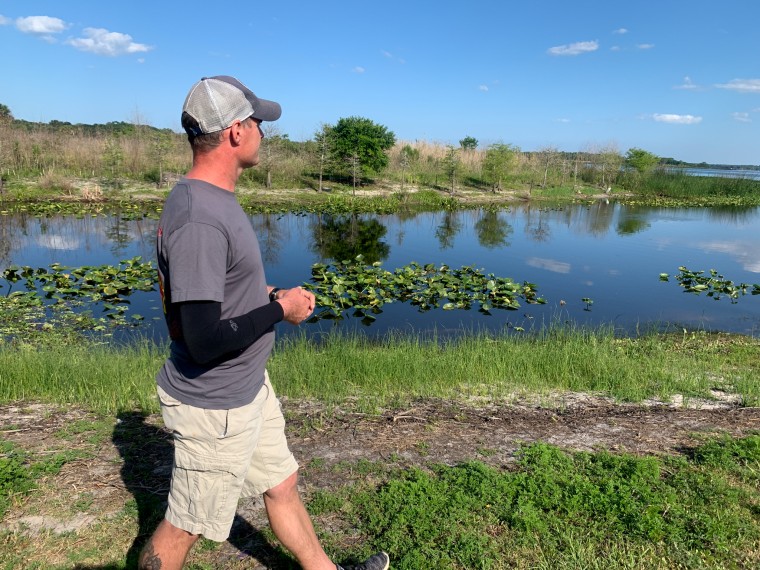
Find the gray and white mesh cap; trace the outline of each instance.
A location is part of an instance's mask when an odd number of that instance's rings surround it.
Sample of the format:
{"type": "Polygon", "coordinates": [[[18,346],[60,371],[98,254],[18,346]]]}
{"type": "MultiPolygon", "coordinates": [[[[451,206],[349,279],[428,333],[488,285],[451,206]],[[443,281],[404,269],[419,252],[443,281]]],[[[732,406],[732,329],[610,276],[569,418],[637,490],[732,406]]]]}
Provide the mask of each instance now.
{"type": "Polygon", "coordinates": [[[275,121],[281,116],[281,108],[278,103],[258,98],[254,93],[234,77],[226,76],[203,77],[192,87],[186,98],[182,112],[186,112],[196,120],[200,128],[200,132],[192,132],[193,135],[207,134],[224,130],[236,121],[241,121],[251,116],[262,121],[275,121]]]}

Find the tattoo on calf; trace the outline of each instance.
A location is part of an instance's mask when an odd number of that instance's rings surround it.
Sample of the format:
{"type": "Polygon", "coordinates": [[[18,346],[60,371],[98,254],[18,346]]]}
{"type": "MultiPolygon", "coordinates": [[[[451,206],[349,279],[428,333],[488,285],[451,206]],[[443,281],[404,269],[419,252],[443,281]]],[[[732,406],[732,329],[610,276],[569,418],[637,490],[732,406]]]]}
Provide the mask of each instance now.
{"type": "Polygon", "coordinates": [[[140,556],[138,566],[139,570],[160,570],[162,566],[162,562],[159,556],[154,551],[152,540],[147,543],[140,556]]]}

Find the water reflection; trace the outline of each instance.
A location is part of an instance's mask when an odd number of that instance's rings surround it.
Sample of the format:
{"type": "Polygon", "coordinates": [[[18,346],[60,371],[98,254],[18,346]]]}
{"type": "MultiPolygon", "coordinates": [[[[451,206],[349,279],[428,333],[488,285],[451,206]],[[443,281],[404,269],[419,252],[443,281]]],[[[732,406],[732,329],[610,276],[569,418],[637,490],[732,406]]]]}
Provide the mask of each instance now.
{"type": "MultiPolygon", "coordinates": [[[[736,283],[760,283],[760,208],[654,208],[602,202],[554,207],[525,203],[502,209],[427,212],[407,212],[402,215],[252,215],[270,282],[285,285],[309,282],[313,263],[352,259],[361,253],[368,263],[379,261],[389,272],[413,262],[449,265],[453,268],[472,266],[494,275],[535,283],[547,305],[521,307],[519,311],[499,311],[486,318],[473,311],[432,311],[419,315],[414,307],[400,303],[389,304],[368,331],[380,334],[392,327],[420,331],[455,331],[463,328],[543,327],[559,319],[592,325],[611,322],[622,331],[630,331],[654,322],[760,335],[760,297],[745,296],[734,305],[684,293],[676,284],[659,282],[660,273],[675,274],[682,265],[693,271],[714,269],[736,283]],[[590,311],[582,299],[594,299],[590,311]]],[[[153,261],[156,220],[125,220],[117,215],[92,217],[56,216],[40,218],[23,214],[0,216],[0,270],[12,264],[47,267],[54,262],[69,266],[112,264],[137,256],[153,261]]],[[[147,327],[160,315],[156,294],[139,293],[132,298],[132,310],[146,316],[147,327]]],[[[163,320],[156,319],[154,335],[165,335],[163,320]]],[[[350,329],[352,318],[334,326],[350,329]]],[[[8,285],[0,282],[4,293],[8,285]]]]}
{"type": "Polygon", "coordinates": [[[339,216],[324,214],[316,217],[312,229],[313,237],[312,250],[323,258],[339,261],[355,259],[358,255],[362,255],[366,263],[372,263],[385,260],[390,252],[390,247],[382,238],[387,234],[387,228],[375,218],[361,217],[357,215],[339,216]]]}
{"type": "Polygon", "coordinates": [[[741,208],[729,206],[720,206],[713,208],[707,209],[706,214],[709,218],[717,222],[722,222],[730,224],[747,224],[757,220],[757,213],[755,209],[741,208]]]}
{"type": "Polygon", "coordinates": [[[527,237],[533,241],[538,242],[548,241],[551,236],[549,218],[549,211],[545,209],[527,207],[525,210],[525,218],[524,231],[527,237]]]}
{"type": "Polygon", "coordinates": [[[494,210],[487,209],[482,212],[481,217],[476,223],[475,227],[480,245],[488,249],[492,249],[510,246],[509,239],[514,230],[511,225],[501,216],[494,210]]]}
{"type": "Polygon", "coordinates": [[[452,248],[454,244],[454,239],[461,230],[462,226],[460,219],[461,212],[457,211],[450,211],[448,210],[443,213],[442,219],[440,224],[436,229],[435,235],[438,240],[440,245],[440,249],[444,250],[452,248]]]}
{"type": "Polygon", "coordinates": [[[632,212],[625,215],[621,215],[617,225],[617,233],[621,235],[629,235],[645,231],[651,226],[648,221],[638,213],[632,212]]]}
{"type": "Polygon", "coordinates": [[[113,216],[109,225],[105,233],[111,244],[110,249],[113,254],[117,257],[123,255],[129,245],[133,239],[131,235],[126,221],[122,220],[120,216],[113,216]]]}
{"type": "Polygon", "coordinates": [[[10,264],[11,258],[11,251],[17,247],[17,246],[18,234],[13,222],[13,218],[9,216],[0,216],[0,267],[5,267],[10,264]]]}
{"type": "Polygon", "coordinates": [[[259,242],[262,254],[262,258],[265,264],[277,264],[279,261],[279,256],[283,245],[290,237],[289,227],[285,224],[279,223],[280,215],[266,214],[253,218],[252,223],[259,242]]]}
{"type": "Polygon", "coordinates": [[[594,235],[601,236],[607,234],[613,225],[613,221],[615,217],[616,209],[615,204],[602,200],[594,203],[588,208],[589,216],[588,232],[594,235]]]}

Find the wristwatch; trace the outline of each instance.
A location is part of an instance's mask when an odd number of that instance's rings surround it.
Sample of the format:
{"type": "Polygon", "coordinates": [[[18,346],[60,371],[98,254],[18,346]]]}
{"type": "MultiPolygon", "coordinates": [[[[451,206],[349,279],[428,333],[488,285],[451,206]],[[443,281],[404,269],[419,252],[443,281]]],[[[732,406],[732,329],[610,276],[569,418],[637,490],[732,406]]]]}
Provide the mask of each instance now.
{"type": "Polygon", "coordinates": [[[282,289],[278,287],[274,287],[270,290],[269,294],[269,298],[270,302],[272,302],[276,301],[277,297],[277,293],[282,289]]]}

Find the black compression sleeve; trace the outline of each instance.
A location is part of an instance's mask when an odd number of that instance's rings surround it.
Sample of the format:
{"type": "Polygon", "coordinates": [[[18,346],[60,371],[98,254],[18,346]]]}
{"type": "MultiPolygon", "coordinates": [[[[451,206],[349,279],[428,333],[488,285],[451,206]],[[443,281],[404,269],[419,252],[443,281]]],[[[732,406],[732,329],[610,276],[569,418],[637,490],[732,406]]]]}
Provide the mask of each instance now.
{"type": "Polygon", "coordinates": [[[221,303],[213,301],[197,301],[180,303],[180,315],[184,340],[193,359],[200,364],[207,364],[214,360],[246,348],[264,334],[272,329],[275,324],[283,319],[284,313],[281,305],[276,302],[269,303],[240,316],[229,319],[221,319],[221,303]]]}

